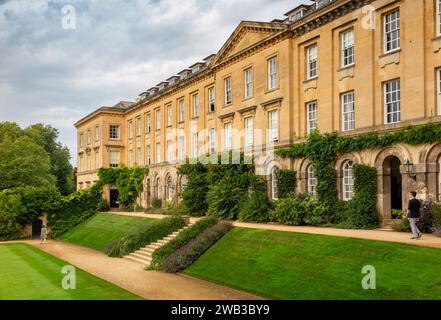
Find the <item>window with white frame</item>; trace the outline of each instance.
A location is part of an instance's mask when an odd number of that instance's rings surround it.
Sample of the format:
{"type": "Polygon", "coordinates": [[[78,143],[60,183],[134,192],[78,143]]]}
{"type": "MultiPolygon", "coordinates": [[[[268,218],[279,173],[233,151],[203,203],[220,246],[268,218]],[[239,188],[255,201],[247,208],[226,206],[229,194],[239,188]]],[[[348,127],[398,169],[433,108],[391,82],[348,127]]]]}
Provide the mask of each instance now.
{"type": "Polygon", "coordinates": [[[100,137],[99,126],[96,126],[95,129],[95,140],[98,141],[99,141],[100,137]]]}
{"type": "Polygon", "coordinates": [[[346,161],[343,165],[343,199],[344,201],[348,201],[352,199],[354,191],[353,165],[354,165],[353,161],[346,161]]]}
{"type": "Polygon", "coordinates": [[[120,139],[120,129],[119,125],[110,125],[109,130],[109,138],[112,140],[116,140],[120,139]]]}
{"type": "Polygon", "coordinates": [[[129,123],[129,138],[132,139],[133,139],[134,135],[134,125],[132,120],[130,120],[129,123]]]}
{"type": "Polygon", "coordinates": [[[268,60],[268,89],[271,90],[276,89],[278,86],[278,62],[277,57],[273,57],[268,60]]]}
{"type": "Polygon", "coordinates": [[[342,130],[345,131],[350,131],[355,129],[355,98],[353,90],[352,92],[349,92],[341,94],[341,98],[342,120],[342,130]]]}
{"type": "Polygon", "coordinates": [[[385,123],[387,124],[396,123],[401,121],[401,100],[400,83],[400,79],[389,81],[384,84],[385,116],[385,123]]]}
{"type": "Polygon", "coordinates": [[[307,133],[310,133],[317,129],[318,125],[318,105],[317,101],[313,101],[306,104],[307,120],[307,133]]]}
{"type": "Polygon", "coordinates": [[[166,160],[167,162],[171,162],[174,161],[174,156],[173,152],[174,144],[172,140],[168,140],[167,143],[167,155],[166,160]]]}
{"type": "Polygon", "coordinates": [[[244,96],[245,98],[249,98],[253,96],[253,70],[251,67],[244,70],[244,96]]]}
{"type": "Polygon", "coordinates": [[[224,79],[225,98],[225,104],[229,104],[232,103],[232,82],[231,77],[228,77],[224,79]]]}
{"type": "Polygon", "coordinates": [[[317,178],[316,178],[313,165],[312,164],[308,166],[307,171],[307,193],[310,195],[315,197],[317,193],[317,178]]]}
{"type": "Polygon", "coordinates": [[[214,128],[210,128],[208,134],[209,132],[208,136],[209,142],[208,140],[209,148],[209,154],[215,154],[216,152],[216,132],[214,128]]]}
{"type": "Polygon", "coordinates": [[[441,115],[441,68],[439,68],[436,73],[437,73],[437,82],[436,84],[437,88],[437,97],[438,111],[438,115],[441,115]]]}
{"type": "Polygon", "coordinates": [[[143,165],[142,153],[142,149],[143,148],[139,147],[137,149],[137,164],[139,165],[143,165]]]}
{"type": "Polygon", "coordinates": [[[161,113],[160,109],[158,109],[155,111],[156,121],[156,130],[160,130],[161,128],[161,113]]]}
{"type": "Polygon", "coordinates": [[[229,123],[225,123],[224,128],[224,149],[225,151],[229,151],[232,150],[232,126],[231,122],[227,122],[229,123]]]}
{"type": "Polygon", "coordinates": [[[133,150],[129,150],[129,166],[133,166],[134,162],[134,154],[133,150]]]}
{"type": "Polygon", "coordinates": [[[209,104],[208,108],[208,112],[214,112],[215,110],[215,87],[210,87],[208,90],[208,100],[209,104]]]}
{"type": "Polygon", "coordinates": [[[146,147],[146,163],[147,165],[151,165],[151,147],[152,146],[148,145],[146,147]]]}
{"type": "Polygon", "coordinates": [[[152,123],[151,121],[151,117],[150,113],[147,113],[146,116],[146,133],[150,133],[151,131],[151,127],[152,123]]]}
{"type": "Polygon", "coordinates": [[[167,126],[170,127],[172,126],[172,105],[168,105],[167,108],[167,126]]]}
{"type": "Polygon", "coordinates": [[[185,106],[184,99],[180,99],[178,103],[179,107],[179,122],[183,122],[185,119],[185,106]]]}
{"type": "Polygon", "coordinates": [[[199,143],[198,145],[199,139],[199,137],[197,132],[196,132],[192,134],[192,146],[191,144],[192,150],[192,157],[194,158],[198,158],[198,151],[199,143]]]}
{"type": "Polygon", "coordinates": [[[244,119],[245,124],[245,128],[244,139],[245,137],[244,145],[245,149],[249,149],[253,147],[254,143],[254,121],[253,117],[248,117],[244,119]]]}
{"type": "Polygon", "coordinates": [[[396,50],[400,48],[400,8],[384,15],[383,20],[384,18],[384,52],[390,52],[396,50]]]}
{"type": "Polygon", "coordinates": [[[278,182],[279,168],[275,166],[271,171],[271,196],[273,200],[279,199],[278,198],[278,182]]]}
{"type": "Polygon", "coordinates": [[[155,158],[156,164],[162,163],[161,162],[161,145],[160,143],[156,143],[156,160],[155,158]]]}
{"type": "Polygon", "coordinates": [[[192,98],[193,102],[193,117],[198,117],[199,115],[199,96],[198,94],[194,94],[192,98]]]}
{"type": "Polygon", "coordinates": [[[279,141],[279,115],[278,110],[273,110],[268,113],[269,137],[268,138],[268,143],[271,144],[279,141]]]}
{"type": "Polygon", "coordinates": [[[437,35],[440,36],[441,36],[441,0],[437,0],[436,3],[436,21],[437,35]]]}
{"type": "Polygon", "coordinates": [[[307,54],[307,79],[312,79],[318,76],[318,49],[317,44],[314,44],[306,48],[307,54]]]}
{"type": "Polygon", "coordinates": [[[353,65],[355,61],[354,59],[355,55],[354,40],[354,31],[355,30],[352,29],[342,32],[341,37],[342,53],[342,66],[344,67],[348,66],[353,65]]]}
{"type": "Polygon", "coordinates": [[[185,138],[184,136],[180,136],[178,139],[178,145],[179,143],[178,152],[178,156],[180,161],[186,160],[185,159],[185,138]]]}
{"type": "Polygon", "coordinates": [[[137,121],[137,135],[140,136],[142,135],[142,120],[140,116],[136,121],[137,121]]]}

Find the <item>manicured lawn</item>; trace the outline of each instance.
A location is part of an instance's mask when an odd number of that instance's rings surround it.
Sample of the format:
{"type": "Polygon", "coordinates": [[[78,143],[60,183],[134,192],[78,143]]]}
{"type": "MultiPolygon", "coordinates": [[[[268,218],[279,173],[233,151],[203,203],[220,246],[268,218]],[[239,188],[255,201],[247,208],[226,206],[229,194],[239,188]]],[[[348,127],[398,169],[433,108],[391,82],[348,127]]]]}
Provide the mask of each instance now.
{"type": "Polygon", "coordinates": [[[102,213],[95,216],[81,224],[59,237],[60,239],[87,247],[103,251],[106,245],[111,242],[127,235],[137,230],[141,227],[148,225],[158,220],[155,219],[151,219],[135,217],[121,216],[110,214],[102,213]]]}
{"type": "Polygon", "coordinates": [[[64,290],[62,287],[62,280],[65,275],[61,273],[62,268],[69,264],[26,244],[4,244],[0,246],[0,300],[115,300],[133,300],[141,298],[126,291],[110,283],[95,277],[88,273],[76,268],[76,290],[64,290]]]}
{"type": "Polygon", "coordinates": [[[414,246],[382,242],[324,236],[239,228],[234,228],[184,273],[213,281],[273,299],[418,299],[441,299],[441,250],[414,246]],[[376,290],[364,290],[361,285],[364,275],[361,271],[365,265],[375,266],[377,275],[376,290]]]}

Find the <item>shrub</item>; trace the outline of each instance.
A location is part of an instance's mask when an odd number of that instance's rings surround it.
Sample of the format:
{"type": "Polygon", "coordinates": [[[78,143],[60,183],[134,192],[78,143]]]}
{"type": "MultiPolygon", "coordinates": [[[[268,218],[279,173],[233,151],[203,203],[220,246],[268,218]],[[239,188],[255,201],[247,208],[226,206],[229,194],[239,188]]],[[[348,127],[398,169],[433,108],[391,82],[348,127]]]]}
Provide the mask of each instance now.
{"type": "Polygon", "coordinates": [[[370,229],[378,227],[380,224],[380,217],[377,210],[377,172],[376,168],[370,166],[359,164],[353,166],[354,184],[354,189],[355,195],[348,203],[346,207],[345,220],[343,225],[348,228],[361,229],[370,229]]]}
{"type": "Polygon", "coordinates": [[[208,228],[186,244],[175,251],[166,258],[163,263],[162,270],[171,273],[179,272],[187,268],[220,239],[232,228],[231,224],[224,222],[220,222],[215,225],[208,228]]]}
{"type": "Polygon", "coordinates": [[[156,209],[162,208],[162,200],[157,198],[156,198],[152,200],[152,206],[155,210],[156,209]]]}
{"type": "Polygon", "coordinates": [[[298,226],[305,224],[304,220],[306,215],[302,204],[303,200],[297,197],[281,199],[275,201],[275,210],[271,214],[271,220],[277,222],[284,224],[298,226]]]}
{"type": "Polygon", "coordinates": [[[434,224],[434,220],[432,212],[433,205],[433,201],[422,201],[421,204],[421,216],[419,220],[417,225],[421,232],[426,233],[431,233],[433,230],[434,224]]]}
{"type": "Polygon", "coordinates": [[[408,220],[409,219],[403,219],[400,223],[392,225],[393,230],[399,232],[410,232],[411,230],[410,224],[408,220]]]}
{"type": "Polygon", "coordinates": [[[268,197],[267,188],[266,182],[263,177],[252,175],[250,185],[248,196],[240,211],[238,216],[241,221],[250,222],[264,223],[269,221],[270,217],[271,202],[268,197]]]}
{"type": "Polygon", "coordinates": [[[439,204],[434,204],[432,207],[432,213],[433,221],[435,226],[441,226],[441,203],[437,203],[439,204]]]}
{"type": "Polygon", "coordinates": [[[200,220],[193,225],[182,231],[177,237],[173,239],[163,246],[154,251],[152,257],[153,259],[150,267],[151,269],[162,270],[165,259],[178,249],[184,246],[191,240],[197,237],[201,233],[205,230],[213,226],[218,223],[218,219],[211,217],[207,217],[200,220]]]}
{"type": "Polygon", "coordinates": [[[207,201],[209,206],[207,214],[216,217],[223,219],[236,219],[239,212],[242,199],[245,197],[245,192],[239,188],[227,183],[223,183],[221,184],[211,185],[207,194],[207,201]]]}
{"type": "Polygon", "coordinates": [[[98,205],[97,208],[98,211],[103,212],[108,212],[110,210],[110,206],[109,202],[104,199],[102,199],[98,205]]]}
{"type": "Polygon", "coordinates": [[[380,219],[377,210],[377,205],[376,201],[372,201],[372,195],[368,194],[365,192],[360,192],[355,195],[353,199],[348,202],[346,210],[346,220],[344,224],[345,227],[351,229],[372,229],[378,227],[380,223],[380,219]]]}
{"type": "Polygon", "coordinates": [[[329,211],[327,207],[323,203],[319,202],[316,198],[312,197],[308,197],[303,200],[302,205],[303,209],[305,213],[304,221],[307,225],[311,225],[316,226],[323,225],[329,223],[329,211]]]}
{"type": "Polygon", "coordinates": [[[278,196],[280,199],[285,198],[287,198],[295,195],[296,183],[296,172],[294,171],[282,169],[278,171],[277,176],[277,184],[278,196]]]}
{"type": "Polygon", "coordinates": [[[186,225],[185,220],[181,217],[171,217],[156,222],[141,229],[129,235],[107,245],[105,251],[108,256],[113,257],[122,257],[165,237],[171,233],[180,229],[186,225]]]}

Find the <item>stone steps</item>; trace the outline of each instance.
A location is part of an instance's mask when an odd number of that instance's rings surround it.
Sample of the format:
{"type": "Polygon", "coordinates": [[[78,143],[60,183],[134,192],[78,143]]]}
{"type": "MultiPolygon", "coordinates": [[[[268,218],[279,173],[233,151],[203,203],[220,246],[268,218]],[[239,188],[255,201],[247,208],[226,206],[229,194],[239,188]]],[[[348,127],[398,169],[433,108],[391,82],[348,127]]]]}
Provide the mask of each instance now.
{"type": "Polygon", "coordinates": [[[185,227],[180,229],[155,242],[128,255],[122,258],[141,264],[145,267],[150,266],[152,259],[152,255],[154,251],[160,248],[176,237],[181,232],[189,227],[195,223],[190,223],[185,227]]]}

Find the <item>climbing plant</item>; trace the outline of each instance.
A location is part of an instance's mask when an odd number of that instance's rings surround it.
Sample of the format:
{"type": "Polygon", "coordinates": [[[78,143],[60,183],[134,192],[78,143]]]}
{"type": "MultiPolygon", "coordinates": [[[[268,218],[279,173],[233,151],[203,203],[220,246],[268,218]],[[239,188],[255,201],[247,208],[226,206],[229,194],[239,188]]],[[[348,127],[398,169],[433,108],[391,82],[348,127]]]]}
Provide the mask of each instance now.
{"type": "Polygon", "coordinates": [[[305,143],[296,144],[289,147],[277,150],[276,154],[283,158],[299,159],[304,158],[310,159],[313,164],[315,174],[317,178],[317,193],[320,200],[333,204],[337,201],[336,180],[336,173],[334,169],[335,162],[339,154],[347,153],[376,148],[382,148],[399,143],[405,143],[411,145],[417,145],[441,141],[441,123],[410,126],[393,132],[381,133],[373,132],[356,136],[339,136],[337,132],[322,134],[317,130],[311,133],[308,137],[305,143]]]}
{"type": "Polygon", "coordinates": [[[119,192],[118,200],[122,205],[127,206],[131,205],[135,202],[137,197],[143,188],[143,182],[144,178],[148,173],[148,169],[140,167],[136,165],[132,167],[127,167],[123,165],[117,168],[101,168],[98,173],[101,182],[105,184],[110,183],[116,183],[116,186],[119,192]]]}
{"type": "Polygon", "coordinates": [[[277,173],[277,183],[278,197],[279,199],[286,198],[293,196],[295,194],[296,184],[296,172],[291,170],[284,169],[280,169],[277,173]]]}

